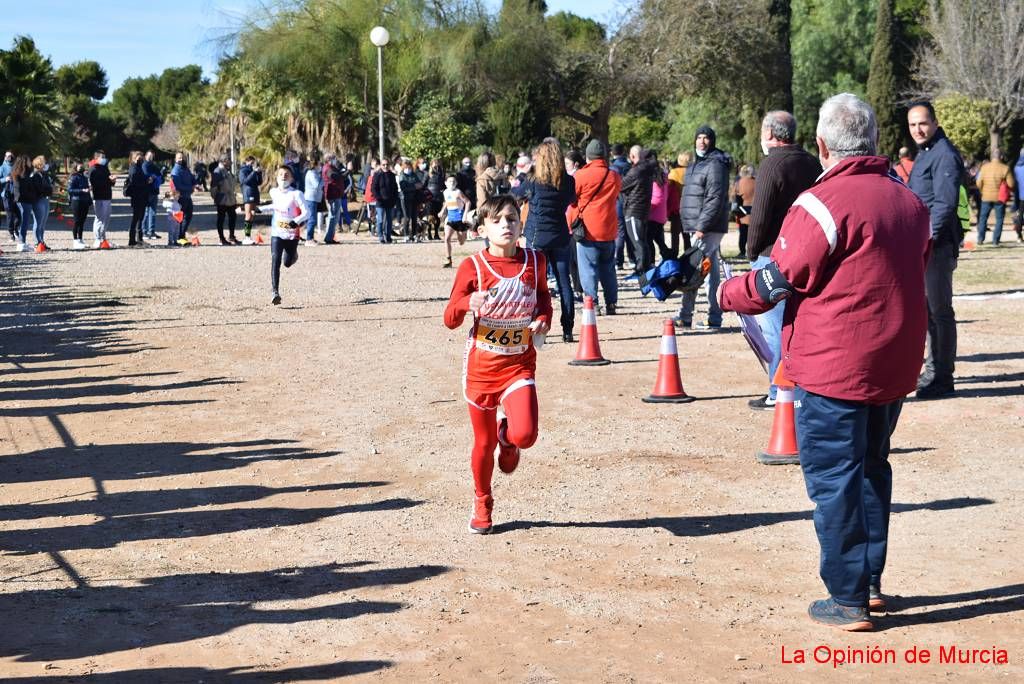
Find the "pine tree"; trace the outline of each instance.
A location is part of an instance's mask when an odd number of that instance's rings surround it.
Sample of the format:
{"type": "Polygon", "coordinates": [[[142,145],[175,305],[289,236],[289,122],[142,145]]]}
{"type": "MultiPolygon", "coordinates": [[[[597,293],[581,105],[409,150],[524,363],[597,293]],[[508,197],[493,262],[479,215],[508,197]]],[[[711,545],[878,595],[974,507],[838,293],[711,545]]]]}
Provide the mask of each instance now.
{"type": "Polygon", "coordinates": [[[877,13],[875,34],[867,84],[867,98],[875,111],[879,129],[878,154],[893,157],[898,150],[903,140],[900,110],[897,104],[897,86],[895,38],[895,26],[893,12],[893,0],[879,0],[877,13]]]}

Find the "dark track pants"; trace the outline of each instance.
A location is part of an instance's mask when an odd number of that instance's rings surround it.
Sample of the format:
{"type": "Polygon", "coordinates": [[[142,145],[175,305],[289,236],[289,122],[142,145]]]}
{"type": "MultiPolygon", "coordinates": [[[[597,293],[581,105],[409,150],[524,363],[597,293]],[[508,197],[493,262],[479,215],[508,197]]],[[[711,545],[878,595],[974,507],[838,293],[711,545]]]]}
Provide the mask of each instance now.
{"type": "Polygon", "coordinates": [[[867,606],[869,584],[879,584],[885,566],[892,485],[892,471],[888,460],[891,433],[895,430],[903,400],[880,406],[875,406],[825,397],[796,388],[796,429],[801,464],[809,497],[816,504],[813,520],[820,547],[820,575],[829,593],[837,603],[847,606],[867,606]]]}

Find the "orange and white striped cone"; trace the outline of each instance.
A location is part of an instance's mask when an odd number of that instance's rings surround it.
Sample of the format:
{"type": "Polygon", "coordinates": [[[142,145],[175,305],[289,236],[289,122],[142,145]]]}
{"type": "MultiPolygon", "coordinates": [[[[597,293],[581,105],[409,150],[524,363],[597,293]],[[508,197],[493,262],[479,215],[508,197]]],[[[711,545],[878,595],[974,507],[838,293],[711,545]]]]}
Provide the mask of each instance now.
{"type": "Polygon", "coordinates": [[[694,397],[687,395],[684,390],[681,378],[674,324],[671,319],[667,319],[664,324],[659,359],[659,363],[656,381],[653,391],[649,396],[641,399],[646,403],[686,403],[694,401],[694,397]]]}
{"type": "Polygon", "coordinates": [[[799,464],[799,450],[796,437],[794,399],[794,393],[795,385],[785,377],[782,364],[780,362],[773,382],[777,388],[776,401],[774,409],[773,421],[767,448],[757,454],[757,461],[766,465],[788,465],[799,464]]]}
{"type": "Polygon", "coordinates": [[[110,243],[104,238],[101,242],[99,248],[99,249],[106,250],[112,249],[112,247],[110,243]]]}
{"type": "MultiPolygon", "coordinates": [[[[586,295],[584,301],[582,327],[575,359],[569,362],[569,365],[580,366],[596,366],[607,365],[611,362],[604,358],[601,353],[598,337],[593,297],[586,295]]],[[[572,292],[560,294],[560,296],[572,296],[572,292]]]]}

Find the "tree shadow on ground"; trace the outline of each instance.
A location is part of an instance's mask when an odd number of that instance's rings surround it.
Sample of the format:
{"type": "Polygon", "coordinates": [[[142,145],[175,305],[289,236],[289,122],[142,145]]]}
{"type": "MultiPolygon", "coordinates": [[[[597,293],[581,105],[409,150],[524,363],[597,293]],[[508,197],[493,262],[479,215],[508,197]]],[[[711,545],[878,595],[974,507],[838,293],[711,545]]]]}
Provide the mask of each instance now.
{"type": "MultiPolygon", "coordinates": [[[[153,385],[125,383],[117,383],[86,385],[75,385],[68,387],[45,387],[14,389],[8,389],[8,384],[0,384],[0,401],[18,402],[23,401],[50,401],[77,400],[142,394],[155,391],[168,391],[238,384],[242,381],[219,377],[153,385]]],[[[56,412],[65,412],[63,407],[56,412]]],[[[98,405],[101,410],[106,404],[98,405]]]]}
{"type": "Polygon", "coordinates": [[[957,357],[956,361],[961,362],[984,362],[1010,360],[1024,359],[1024,351],[1016,351],[1012,352],[979,353],[957,357]]]}
{"type": "Polygon", "coordinates": [[[102,481],[125,480],[186,474],[199,474],[244,467],[264,461],[279,461],[324,458],[338,453],[317,451],[300,446],[297,440],[271,439],[257,439],[244,441],[211,443],[167,442],[140,444],[113,444],[59,447],[0,457],[0,482],[9,483],[37,482],[68,479],[89,478],[102,481]]]}
{"type": "Polygon", "coordinates": [[[123,543],[154,540],[187,539],[239,532],[311,524],[326,518],[345,514],[399,510],[418,506],[423,502],[402,498],[393,498],[373,502],[314,508],[253,507],[195,511],[179,511],[155,514],[120,515],[87,524],[0,531],[0,548],[10,555],[20,555],[71,550],[112,548],[123,543]]]}
{"type": "Polygon", "coordinates": [[[208,506],[217,506],[250,502],[285,494],[305,494],[384,486],[391,483],[380,481],[369,481],[283,487],[249,486],[223,486],[219,487],[132,491],[105,494],[98,498],[11,505],[0,505],[0,520],[28,520],[52,517],[69,517],[85,515],[107,518],[122,516],[134,516],[208,506]]]}
{"type": "Polygon", "coordinates": [[[220,669],[212,669],[201,667],[177,667],[155,668],[71,676],[49,676],[4,678],[5,684],[133,684],[215,682],[225,682],[229,684],[273,684],[314,680],[329,680],[379,671],[393,666],[392,661],[378,660],[362,661],[342,661],[329,664],[270,670],[260,670],[253,667],[235,667],[220,669]]]}
{"type": "MultiPolygon", "coordinates": [[[[495,526],[494,531],[499,533],[536,528],[596,528],[633,529],[662,528],[676,536],[696,537],[730,533],[788,522],[812,519],[812,510],[782,512],[725,514],[705,516],[662,517],[606,521],[561,522],[543,521],[515,521],[495,526]]],[[[892,504],[892,512],[899,513],[923,510],[948,510],[992,504],[992,500],[984,498],[967,498],[963,497],[917,504],[892,504]]]]}
{"type": "Polygon", "coordinates": [[[35,590],[0,595],[0,613],[8,626],[17,625],[17,629],[5,629],[5,638],[0,643],[0,657],[12,657],[19,661],[60,661],[196,640],[226,633],[242,626],[260,624],[291,624],[319,620],[343,620],[365,615],[395,613],[406,606],[398,602],[365,601],[336,595],[364,588],[410,584],[436,577],[450,570],[447,566],[425,565],[394,568],[374,568],[369,560],[349,563],[238,573],[207,572],[136,579],[134,586],[96,586],[35,590]],[[275,604],[286,600],[296,604],[284,608],[275,604]],[[274,602],[274,607],[256,607],[259,602],[274,602]]]}
{"type": "Polygon", "coordinates": [[[892,596],[887,599],[888,613],[879,626],[882,630],[919,625],[958,622],[968,619],[1020,611],[1024,611],[1024,584],[1016,584],[1002,587],[943,595],[923,596],[892,596]],[[901,612],[919,608],[925,608],[937,605],[975,602],[968,605],[953,606],[918,612],[901,612]]]}
{"type": "Polygon", "coordinates": [[[958,385],[970,383],[984,383],[1007,382],[1012,382],[1024,380],[1024,372],[1016,372],[1014,373],[1000,373],[986,376],[982,375],[956,377],[955,381],[958,385]]]}
{"type": "MultiPolygon", "coordinates": [[[[4,341],[0,351],[0,361],[16,365],[66,361],[132,353],[155,348],[127,341],[122,333],[130,330],[132,325],[113,313],[129,305],[124,298],[114,299],[105,293],[54,285],[49,271],[53,266],[44,260],[18,259],[6,264],[0,272],[0,332],[4,341]]],[[[58,367],[54,371],[64,370],[58,367]]]]}

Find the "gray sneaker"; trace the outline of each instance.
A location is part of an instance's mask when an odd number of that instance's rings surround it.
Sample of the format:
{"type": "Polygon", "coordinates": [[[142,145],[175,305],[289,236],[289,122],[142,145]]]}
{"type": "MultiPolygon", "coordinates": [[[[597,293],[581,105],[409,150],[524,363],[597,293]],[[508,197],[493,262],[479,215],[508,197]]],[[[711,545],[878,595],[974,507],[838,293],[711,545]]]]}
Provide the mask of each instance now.
{"type": "Polygon", "coordinates": [[[874,629],[874,625],[870,618],[867,607],[863,606],[857,607],[849,607],[838,604],[831,598],[813,601],[808,608],[808,614],[811,620],[817,623],[848,631],[870,631],[874,629]]]}

